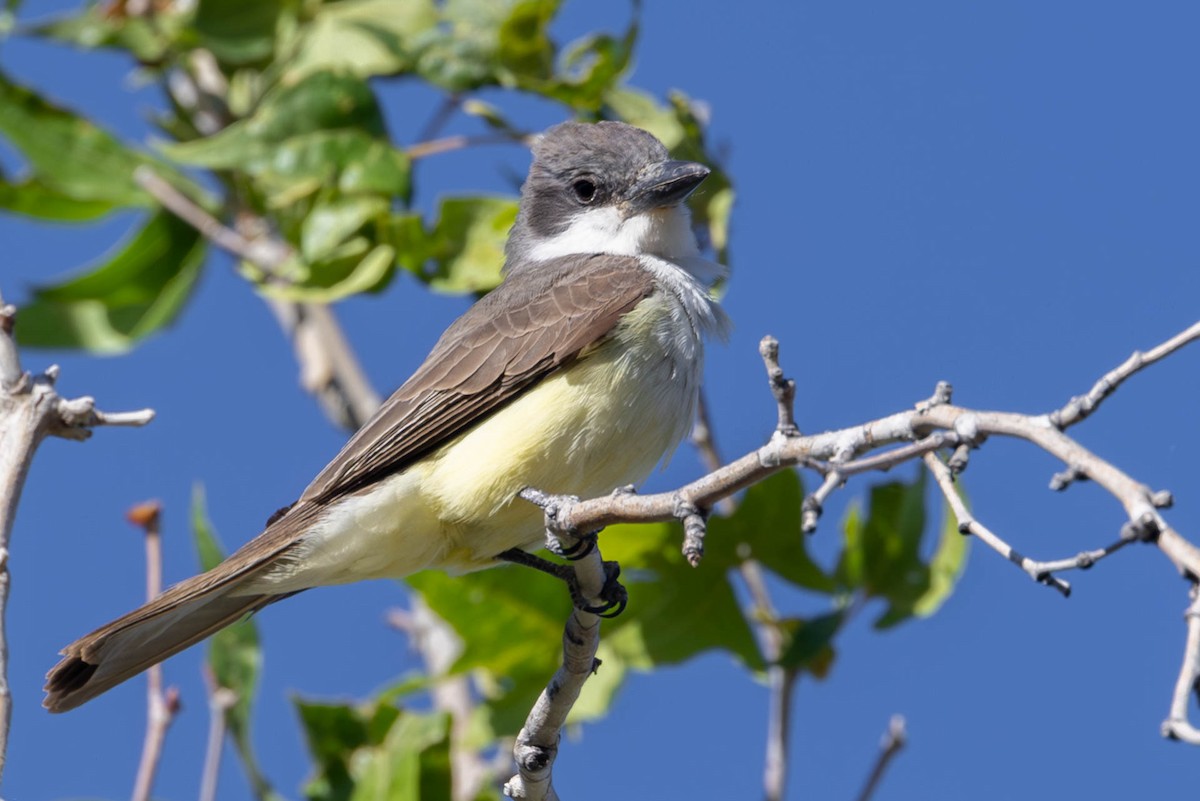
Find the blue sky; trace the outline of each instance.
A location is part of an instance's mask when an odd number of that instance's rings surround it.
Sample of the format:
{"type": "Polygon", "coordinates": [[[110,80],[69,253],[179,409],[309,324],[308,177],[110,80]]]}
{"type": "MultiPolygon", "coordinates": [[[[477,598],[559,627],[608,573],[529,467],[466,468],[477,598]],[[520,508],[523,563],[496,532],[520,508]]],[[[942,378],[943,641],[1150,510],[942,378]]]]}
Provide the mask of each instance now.
{"type": "MultiPolygon", "coordinates": [[[[712,106],[712,135],[726,144],[738,192],[727,308],[737,328],[728,346],[711,348],[707,382],[720,446],[730,458],[760,445],[775,419],[755,345],[768,331],[782,340],[784,365],[797,380],[799,424],[808,431],[839,427],[910,407],[946,378],[963,405],[1036,413],[1060,405],[1139,347],[1149,347],[1188,325],[1200,314],[1196,222],[1200,208],[1200,115],[1195,102],[1200,8],[1191,3],[694,3],[681,5],[647,1],[633,83],[660,94],[678,87],[712,106]]],[[[185,514],[193,481],[205,482],[212,516],[227,546],[249,539],[272,510],[292,499],[343,441],[298,388],[292,358],[267,311],[218,258],[178,326],[127,356],[102,360],[26,352],[27,369],[61,362],[65,394],[94,394],[106,409],[154,406],[160,417],[145,431],[101,431],[89,444],[47,442],[30,476],[12,546],[13,589],[8,616],[14,719],[5,798],[126,797],[142,743],[144,683],[135,680],[75,713],[52,717],[39,709],[42,677],[61,645],[132,606],[142,596],[141,536],[122,520],[129,504],[153,496],[166,502],[166,578],[177,581],[195,571],[185,514]]],[[[842,638],[831,678],[799,685],[795,706],[791,798],[849,799],[859,790],[890,714],[907,716],[911,740],[876,797],[940,799],[1160,797],[1200,784],[1200,751],[1158,737],[1181,656],[1186,586],[1154,548],[1133,548],[1072,579],[1076,592],[1067,602],[978,546],[957,593],[935,618],[877,635],[862,620],[842,638]]],[[[565,743],[555,775],[570,799],[608,798],[615,780],[633,797],[755,798],[759,792],[767,693],[725,657],[714,656],[629,682],[609,718],[565,743]]],[[[385,582],[304,593],[258,617],[268,650],[256,732],[266,774],[293,798],[308,768],[289,697],[367,695],[412,664],[413,656],[382,617],[404,594],[385,582]]],[[[1200,542],[1196,401],[1200,388],[1200,348],[1139,375],[1074,435],[1141,481],[1176,492],[1171,522],[1200,542]]],[[[1045,486],[1059,465],[1024,444],[993,441],[974,456],[965,480],[980,519],[1034,558],[1056,558],[1112,541],[1122,521],[1119,506],[1092,485],[1054,495],[1045,486]]],[[[128,81],[122,59],[12,41],[0,46],[0,68],[138,140],[158,97],[128,81]]],[[[338,307],[350,337],[379,388],[399,385],[466,301],[433,297],[400,280],[383,296],[338,307]]],[[[119,238],[130,218],[63,230],[0,217],[0,284],[8,301],[78,265],[119,238]]],[[[197,649],[167,663],[167,682],[181,686],[186,708],[169,735],[157,797],[195,796],[207,723],[197,649]]],[[[528,158],[512,147],[429,161],[423,203],[443,189],[503,191],[528,158]]],[[[555,29],[563,41],[599,26],[622,29],[626,8],[574,0],[555,29]]],[[[422,93],[390,87],[383,92],[396,139],[409,142],[433,103],[422,93]]],[[[868,485],[858,480],[836,498],[812,544],[816,554],[832,554],[844,503],[868,485]]],[[[684,451],[651,484],[662,489],[700,474],[697,460],[684,451]]],[[[221,798],[248,798],[237,767],[227,759],[221,798]]],[[[559,121],[560,110],[531,102],[522,107],[532,127],[559,121]]],[[[779,603],[802,609],[808,599],[783,596],[779,603]]],[[[57,5],[29,2],[27,14],[57,5]]]]}

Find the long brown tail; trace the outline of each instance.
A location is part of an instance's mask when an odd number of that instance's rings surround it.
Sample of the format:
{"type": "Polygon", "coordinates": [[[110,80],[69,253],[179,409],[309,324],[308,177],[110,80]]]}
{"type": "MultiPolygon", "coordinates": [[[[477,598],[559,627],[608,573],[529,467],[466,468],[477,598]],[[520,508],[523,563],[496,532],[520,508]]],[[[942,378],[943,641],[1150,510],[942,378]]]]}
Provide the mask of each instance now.
{"type": "Polygon", "coordinates": [[[211,570],[177,584],[143,606],[75,641],[60,652],[64,658],[47,674],[45,707],[53,713],[70,710],[253,612],[300,590],[275,594],[254,593],[252,583],[287,553],[323,510],[320,505],[300,503],[269,520],[266,530],[211,570]]]}
{"type": "Polygon", "coordinates": [[[47,674],[45,707],[52,712],[63,712],[74,708],[243,617],[282,597],[278,595],[232,595],[230,584],[206,589],[196,586],[206,578],[205,574],[183,582],[152,601],[67,646],[62,652],[64,658],[47,674]]]}

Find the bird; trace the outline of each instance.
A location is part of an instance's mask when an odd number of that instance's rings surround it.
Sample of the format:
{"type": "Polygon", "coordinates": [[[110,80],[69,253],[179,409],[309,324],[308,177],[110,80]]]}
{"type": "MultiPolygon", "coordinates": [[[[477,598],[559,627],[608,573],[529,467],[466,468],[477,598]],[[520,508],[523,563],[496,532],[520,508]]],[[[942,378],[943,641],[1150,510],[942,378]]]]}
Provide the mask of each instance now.
{"type": "Polygon", "coordinates": [[[46,677],[44,706],[54,713],[70,710],[266,605],[310,588],[377,578],[402,578],[429,567],[459,574],[522,559],[544,543],[543,512],[518,496],[525,488],[591,498],[642,481],[673,452],[692,425],[700,388],[705,340],[725,337],[730,323],[710,290],[726,269],[701,255],[685,201],[711,171],[700,163],[676,160],[654,135],[623,122],[560,122],[537,137],[508,240],[501,282],[447,328],[416,372],[390,396],[290,506],[273,515],[262,532],[212,569],[174,585],[149,602],[68,645],[46,677]]]}

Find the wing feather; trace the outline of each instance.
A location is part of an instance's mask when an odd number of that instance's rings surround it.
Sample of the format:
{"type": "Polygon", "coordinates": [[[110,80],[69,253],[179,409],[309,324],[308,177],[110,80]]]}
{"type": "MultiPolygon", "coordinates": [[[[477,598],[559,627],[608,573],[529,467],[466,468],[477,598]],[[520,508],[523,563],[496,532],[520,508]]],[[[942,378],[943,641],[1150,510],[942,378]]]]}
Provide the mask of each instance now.
{"type": "Polygon", "coordinates": [[[635,258],[603,255],[565,257],[529,266],[507,278],[499,287],[474,305],[447,330],[420,368],[388,400],[305,490],[300,503],[323,503],[366,486],[405,467],[455,437],[551,373],[571,363],[585,349],[610,334],[623,315],[654,291],[653,277],[635,258]]]}

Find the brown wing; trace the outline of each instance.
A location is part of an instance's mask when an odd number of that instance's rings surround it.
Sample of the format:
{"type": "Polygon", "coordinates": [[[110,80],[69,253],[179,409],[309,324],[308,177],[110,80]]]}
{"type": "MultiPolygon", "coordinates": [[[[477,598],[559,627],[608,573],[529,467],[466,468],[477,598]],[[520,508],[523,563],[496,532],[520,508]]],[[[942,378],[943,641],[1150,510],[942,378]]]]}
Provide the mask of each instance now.
{"type": "Polygon", "coordinates": [[[608,335],[621,317],[654,291],[652,276],[635,258],[604,255],[565,257],[529,266],[511,275],[495,290],[474,305],[446,331],[417,372],[392,395],[307,488],[299,501],[320,503],[368,485],[403,468],[443,444],[515,398],[545,376],[573,361],[585,348],[608,335]]]}

